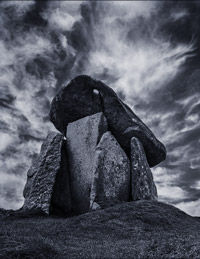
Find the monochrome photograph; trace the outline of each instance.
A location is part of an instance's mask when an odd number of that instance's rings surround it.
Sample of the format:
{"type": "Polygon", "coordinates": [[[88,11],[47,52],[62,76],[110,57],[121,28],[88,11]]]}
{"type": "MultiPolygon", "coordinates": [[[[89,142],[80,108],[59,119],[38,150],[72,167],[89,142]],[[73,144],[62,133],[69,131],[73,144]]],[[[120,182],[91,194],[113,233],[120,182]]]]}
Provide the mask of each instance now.
{"type": "Polygon", "coordinates": [[[117,1],[16,0],[0,0],[0,219],[0,258],[34,259],[71,259],[76,258],[87,259],[127,259],[169,259],[200,258],[200,1],[159,0],[155,1],[117,1]]]}

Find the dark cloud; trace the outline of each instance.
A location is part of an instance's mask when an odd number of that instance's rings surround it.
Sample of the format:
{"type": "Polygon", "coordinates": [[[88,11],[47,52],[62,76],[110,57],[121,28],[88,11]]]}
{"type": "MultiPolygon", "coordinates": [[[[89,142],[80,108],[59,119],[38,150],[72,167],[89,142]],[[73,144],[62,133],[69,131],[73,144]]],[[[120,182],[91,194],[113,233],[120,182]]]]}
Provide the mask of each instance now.
{"type": "Polygon", "coordinates": [[[31,29],[29,28],[35,26],[40,27],[46,27],[47,25],[47,21],[42,17],[42,13],[44,12],[48,5],[48,1],[40,1],[36,0],[34,6],[33,4],[29,11],[25,14],[23,18],[22,23],[26,28],[27,30],[31,29]]]}
{"type": "Polygon", "coordinates": [[[9,94],[5,94],[1,96],[0,99],[0,106],[5,107],[3,108],[7,108],[11,107],[11,104],[12,106],[14,99],[15,101],[15,97],[13,95],[9,94]]]}
{"type": "Polygon", "coordinates": [[[200,4],[196,1],[189,2],[179,1],[129,1],[125,2],[119,1],[87,1],[1,1],[0,6],[1,15],[0,20],[2,25],[0,29],[1,73],[0,84],[1,90],[0,105],[1,109],[0,128],[1,147],[0,148],[2,188],[0,190],[0,206],[15,208],[21,206],[23,201],[22,194],[23,187],[26,180],[26,173],[32,160],[39,151],[42,142],[49,130],[54,128],[48,120],[50,102],[59,89],[75,76],[79,74],[87,74],[102,80],[113,88],[123,100],[127,102],[140,117],[166,146],[168,153],[168,159],[153,169],[161,200],[175,204],[181,208],[195,215],[199,214],[197,203],[199,199],[200,180],[199,171],[200,166],[199,153],[199,142],[200,122],[199,118],[200,98],[199,74],[200,56],[199,44],[200,40],[199,24],[200,20],[200,4]]]}
{"type": "Polygon", "coordinates": [[[171,2],[165,2],[165,3],[161,5],[161,8],[163,15],[167,16],[170,18],[167,24],[165,24],[164,28],[164,32],[165,34],[170,36],[175,43],[182,41],[183,42],[188,43],[194,38],[199,41],[200,39],[199,31],[199,27],[198,25],[200,21],[200,16],[199,18],[200,10],[200,5],[198,1],[182,1],[178,2],[174,1],[173,3],[171,2]]]}

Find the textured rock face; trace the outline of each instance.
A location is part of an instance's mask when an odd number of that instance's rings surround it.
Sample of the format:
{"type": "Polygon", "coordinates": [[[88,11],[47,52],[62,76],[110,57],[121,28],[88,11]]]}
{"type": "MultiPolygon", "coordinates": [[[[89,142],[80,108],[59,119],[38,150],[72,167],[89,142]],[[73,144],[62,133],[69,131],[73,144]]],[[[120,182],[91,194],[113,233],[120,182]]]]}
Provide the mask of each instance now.
{"type": "Polygon", "coordinates": [[[149,200],[153,200],[157,199],[157,192],[156,187],[153,180],[153,176],[148,164],[142,145],[138,139],[133,137],[131,140],[131,159],[132,189],[132,196],[133,200],[141,200],[145,199],[149,200]]]}
{"type": "MultiPolygon", "coordinates": [[[[25,199],[28,197],[29,197],[31,189],[33,183],[33,179],[34,179],[37,173],[38,167],[39,162],[40,164],[40,157],[38,154],[37,156],[34,160],[30,168],[27,173],[27,181],[24,188],[23,193],[23,195],[25,199]]],[[[43,146],[46,144],[43,144],[41,148],[41,153],[42,151],[42,149],[46,148],[43,146]]]]}
{"type": "Polygon", "coordinates": [[[95,152],[95,149],[101,137],[107,130],[107,123],[105,118],[102,113],[98,113],[91,116],[89,116],[68,124],[67,129],[67,150],[69,161],[70,178],[72,201],[72,208],[75,213],[83,213],[89,211],[90,197],[90,193],[93,176],[93,168],[95,152]]]}
{"type": "Polygon", "coordinates": [[[27,182],[24,191],[25,202],[24,203],[23,209],[31,211],[33,210],[37,211],[41,211],[47,214],[49,214],[51,208],[54,210],[60,207],[66,212],[71,209],[70,206],[71,206],[69,184],[67,177],[67,163],[62,154],[63,146],[63,136],[55,132],[50,132],[42,145],[40,153],[33,165],[28,172],[27,177],[27,182]],[[58,186],[61,186],[61,192],[63,189],[63,193],[56,197],[58,186]],[[52,198],[53,188],[56,192],[52,198]],[[53,204],[50,203],[53,198],[53,204]],[[61,165],[65,165],[64,169],[61,165]]]}
{"type": "Polygon", "coordinates": [[[66,132],[66,127],[68,123],[73,122],[84,117],[103,111],[108,123],[110,130],[126,153],[130,156],[130,141],[132,137],[138,138],[141,142],[144,148],[149,165],[154,166],[166,158],[166,151],[164,145],[159,141],[156,138],[148,128],[133,112],[129,107],[120,100],[112,89],[106,85],[87,76],[79,76],[74,79],[56,95],[52,102],[50,114],[50,119],[54,124],[57,129],[64,133],[66,132]]]}
{"type": "Polygon", "coordinates": [[[111,204],[118,203],[121,201],[129,201],[131,196],[130,191],[130,164],[129,160],[127,156],[114,137],[110,132],[106,132],[102,137],[96,149],[94,168],[94,173],[92,186],[91,190],[90,201],[90,209],[94,210],[102,207],[106,207],[111,204]]]}

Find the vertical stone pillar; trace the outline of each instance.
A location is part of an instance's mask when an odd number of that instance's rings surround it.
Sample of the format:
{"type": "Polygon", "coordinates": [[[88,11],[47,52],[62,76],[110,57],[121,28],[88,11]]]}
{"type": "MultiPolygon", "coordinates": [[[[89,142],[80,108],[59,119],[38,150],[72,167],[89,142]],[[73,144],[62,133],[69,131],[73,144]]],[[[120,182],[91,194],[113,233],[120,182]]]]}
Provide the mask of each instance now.
{"type": "Polygon", "coordinates": [[[114,137],[110,132],[106,132],[102,137],[96,149],[94,168],[94,174],[91,192],[90,199],[90,209],[93,210],[101,208],[108,207],[111,205],[119,203],[123,201],[130,201],[130,191],[131,187],[130,182],[130,162],[126,154],[114,137]]]}
{"type": "Polygon", "coordinates": [[[46,139],[42,144],[40,153],[29,170],[27,174],[27,182],[24,189],[24,193],[25,201],[23,207],[24,211],[40,211],[49,214],[51,206],[52,199],[53,199],[54,207],[60,207],[65,212],[70,211],[71,207],[71,199],[70,194],[67,163],[65,161],[65,153],[63,153],[63,135],[59,133],[55,132],[49,132],[46,139]],[[58,190],[57,185],[62,189],[58,190]],[[63,193],[61,190],[65,190],[63,193]],[[54,190],[55,192],[53,196],[54,190]]]}
{"type": "Polygon", "coordinates": [[[147,161],[145,153],[143,147],[141,143],[137,138],[133,137],[131,140],[131,167],[132,187],[132,196],[133,200],[153,200],[157,199],[157,190],[155,184],[153,180],[153,176],[147,161]]]}
{"type": "Polygon", "coordinates": [[[90,194],[93,176],[93,167],[94,163],[95,151],[97,145],[102,136],[107,130],[107,122],[105,118],[101,112],[90,116],[88,116],[74,122],[68,124],[67,129],[66,137],[67,143],[67,149],[69,161],[70,181],[72,200],[72,208],[75,213],[83,213],[89,211],[90,199],[90,194]]]}

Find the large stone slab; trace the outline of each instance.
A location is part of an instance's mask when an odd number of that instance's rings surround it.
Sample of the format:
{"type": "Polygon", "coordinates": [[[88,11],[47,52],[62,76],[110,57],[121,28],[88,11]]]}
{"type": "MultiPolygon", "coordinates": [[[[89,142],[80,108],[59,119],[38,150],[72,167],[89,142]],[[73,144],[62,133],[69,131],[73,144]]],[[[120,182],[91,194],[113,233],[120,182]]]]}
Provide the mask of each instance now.
{"type": "Polygon", "coordinates": [[[124,201],[129,201],[131,196],[131,191],[130,168],[130,162],[125,152],[120,146],[117,141],[111,133],[112,132],[106,132],[102,137],[96,149],[95,156],[94,173],[91,192],[90,199],[90,209],[93,210],[110,206],[110,205],[124,201]]]}
{"type": "Polygon", "coordinates": [[[139,139],[143,145],[147,158],[147,160],[150,166],[154,166],[166,158],[166,150],[164,146],[154,135],[151,131],[133,112],[127,105],[120,100],[112,89],[100,81],[95,80],[88,76],[79,76],[74,79],[56,95],[51,104],[50,119],[58,130],[65,133],[67,124],[87,116],[103,111],[108,123],[109,128],[121,146],[130,158],[130,141],[133,136],[139,139]]]}
{"type": "Polygon", "coordinates": [[[131,159],[132,189],[132,196],[133,200],[153,200],[157,199],[157,190],[155,184],[153,180],[153,176],[148,164],[145,153],[143,147],[141,143],[138,139],[133,137],[131,140],[131,159]]]}
{"type": "Polygon", "coordinates": [[[70,180],[72,200],[72,208],[75,213],[83,213],[89,211],[90,197],[90,193],[93,176],[93,168],[95,152],[96,147],[101,137],[107,130],[107,123],[105,118],[102,113],[98,113],[93,115],[89,116],[68,124],[66,137],[67,143],[67,148],[69,160],[70,176],[70,180]]]}
{"type": "Polygon", "coordinates": [[[24,189],[24,195],[25,199],[23,209],[29,211],[40,211],[49,214],[52,210],[52,212],[59,211],[65,213],[69,212],[71,208],[71,201],[69,183],[69,176],[68,167],[65,150],[65,144],[63,141],[63,136],[59,133],[53,132],[49,132],[48,136],[42,145],[40,153],[29,170],[27,174],[27,182],[24,189]]]}

